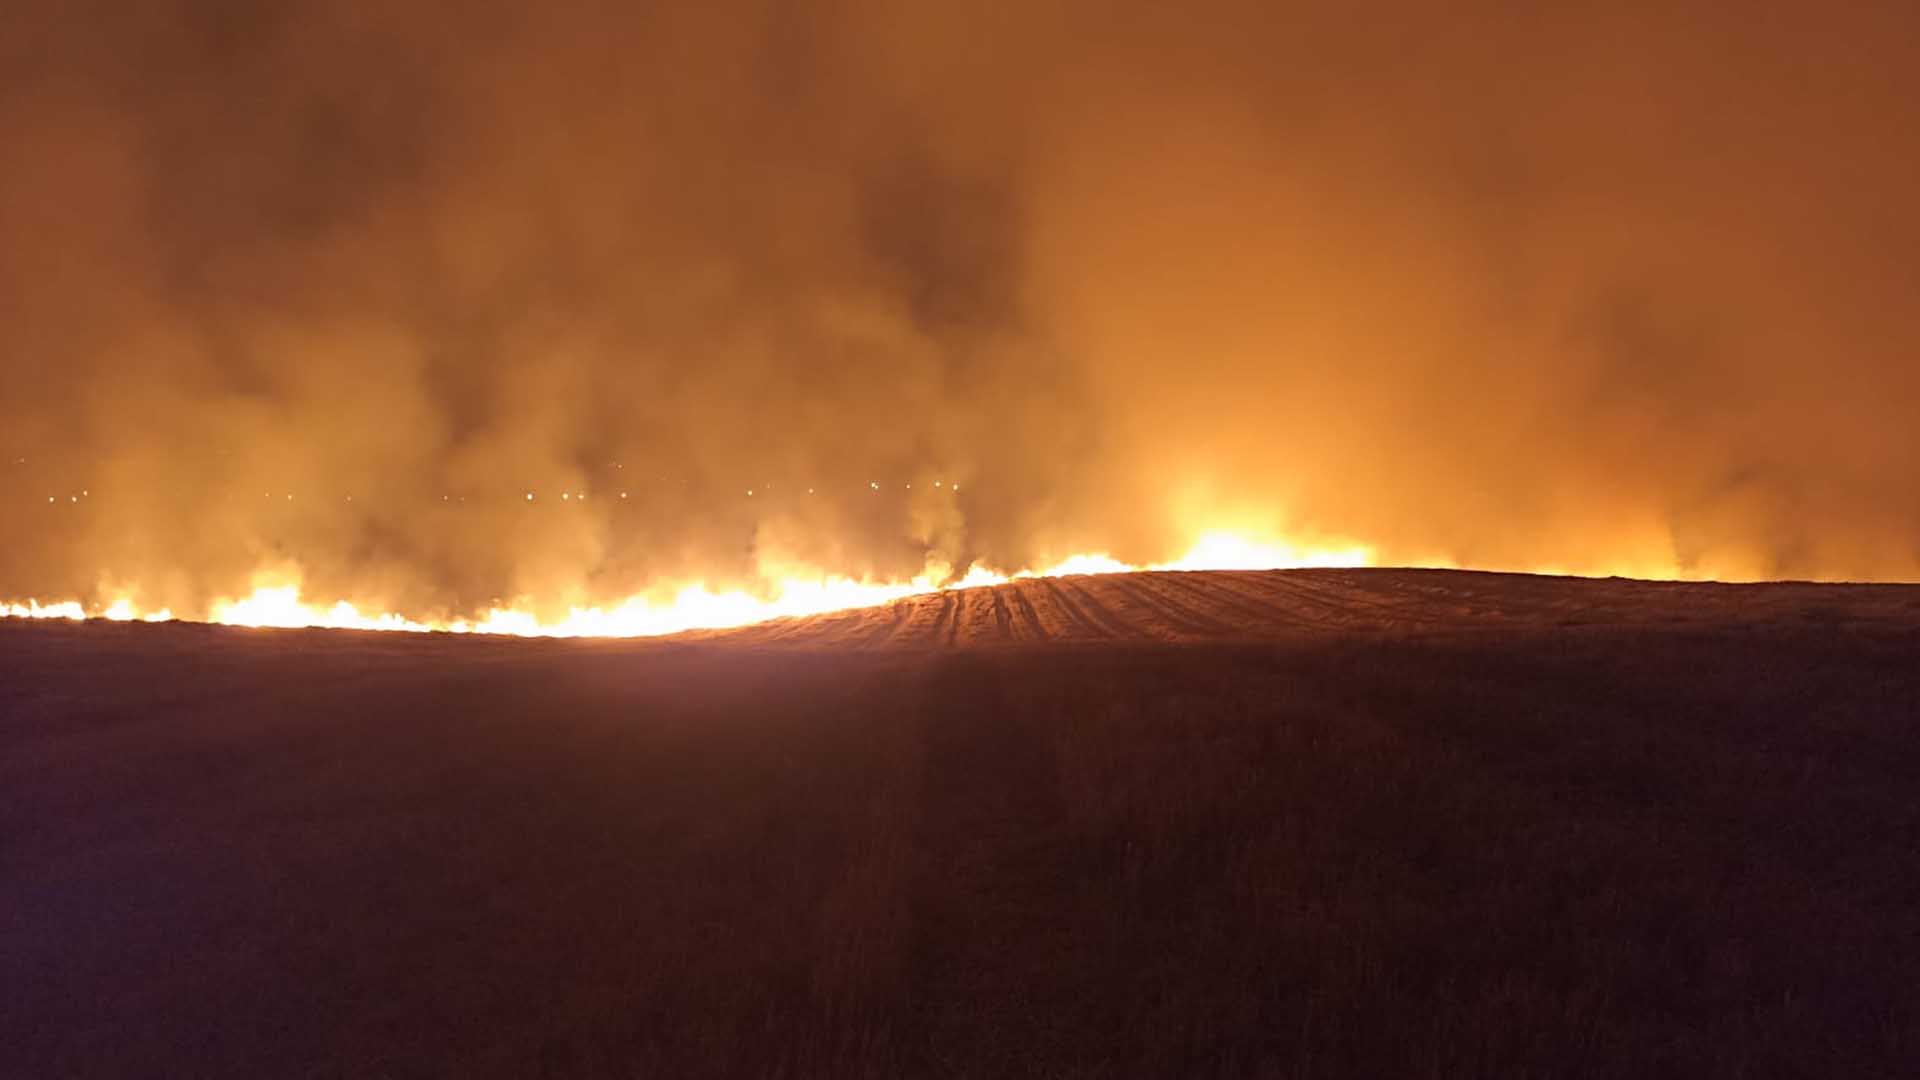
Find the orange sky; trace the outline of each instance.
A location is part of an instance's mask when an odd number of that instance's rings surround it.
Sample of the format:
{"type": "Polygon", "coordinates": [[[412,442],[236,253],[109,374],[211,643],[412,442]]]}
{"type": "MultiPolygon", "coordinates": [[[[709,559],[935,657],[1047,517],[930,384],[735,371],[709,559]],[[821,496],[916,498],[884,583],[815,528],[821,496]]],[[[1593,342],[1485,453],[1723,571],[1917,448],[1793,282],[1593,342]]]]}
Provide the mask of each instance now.
{"type": "Polygon", "coordinates": [[[460,605],[563,587],[617,595],[658,579],[734,577],[771,552],[854,575],[911,576],[929,557],[1010,568],[1081,550],[1152,563],[1219,525],[1368,543],[1381,560],[1768,577],[1920,578],[1920,321],[1915,320],[1920,20],[1907,5],[1451,5],[715,3],[677,5],[336,3],[280,12],[252,3],[60,4],[27,0],[0,46],[0,596],[84,594],[108,574],[177,604],[231,590],[262,564],[291,559],[339,595],[372,589],[399,605],[460,605]],[[590,491],[584,504],[526,506],[528,492],[590,491]]]}

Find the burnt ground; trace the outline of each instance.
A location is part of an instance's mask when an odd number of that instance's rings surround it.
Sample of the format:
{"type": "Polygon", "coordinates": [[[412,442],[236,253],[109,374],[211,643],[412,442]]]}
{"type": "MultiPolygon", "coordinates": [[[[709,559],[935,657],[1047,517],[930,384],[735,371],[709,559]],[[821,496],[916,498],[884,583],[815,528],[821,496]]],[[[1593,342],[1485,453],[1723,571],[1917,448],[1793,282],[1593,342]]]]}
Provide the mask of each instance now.
{"type": "Polygon", "coordinates": [[[0,620],[0,1074],[27,1076],[905,1076],[1910,1075],[1920,1036],[1920,587],[1667,585],[1438,572],[1334,571],[1068,579],[915,599],[885,608],[664,641],[576,642],[0,620]]]}

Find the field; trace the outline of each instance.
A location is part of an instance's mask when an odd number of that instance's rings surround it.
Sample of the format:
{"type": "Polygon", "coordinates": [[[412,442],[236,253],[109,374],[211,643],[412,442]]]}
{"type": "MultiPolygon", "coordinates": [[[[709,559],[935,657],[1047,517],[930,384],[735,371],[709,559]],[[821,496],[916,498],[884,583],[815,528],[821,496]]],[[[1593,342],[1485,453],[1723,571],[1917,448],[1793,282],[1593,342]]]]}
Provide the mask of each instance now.
{"type": "Polygon", "coordinates": [[[1920,1056],[1920,587],[1690,585],[1384,570],[1132,575],[1052,580],[910,599],[885,608],[653,641],[551,641],[0,620],[0,1074],[28,1076],[1898,1076],[1920,1056]]]}

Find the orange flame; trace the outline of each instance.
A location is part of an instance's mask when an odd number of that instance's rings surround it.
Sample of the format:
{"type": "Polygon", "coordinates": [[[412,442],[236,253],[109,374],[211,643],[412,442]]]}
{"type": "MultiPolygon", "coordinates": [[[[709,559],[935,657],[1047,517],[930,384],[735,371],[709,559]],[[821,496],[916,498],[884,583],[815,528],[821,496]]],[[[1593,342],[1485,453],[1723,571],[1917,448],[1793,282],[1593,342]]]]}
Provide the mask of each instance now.
{"type": "MultiPolygon", "coordinates": [[[[944,582],[930,573],[902,582],[876,583],[823,573],[786,572],[770,580],[762,596],[740,589],[716,592],[703,583],[685,584],[663,601],[639,595],[613,606],[574,607],[562,618],[544,621],[525,607],[493,608],[474,618],[418,618],[392,612],[365,612],[344,599],[328,605],[304,599],[297,573],[257,573],[250,594],[214,601],[202,621],[228,626],[470,633],[562,637],[633,637],[735,627],[780,617],[801,616],[878,605],[915,594],[996,584],[1019,578],[1115,573],[1146,569],[1275,569],[1314,566],[1370,566],[1374,553],[1364,546],[1305,547],[1217,532],[1203,534],[1180,560],[1142,567],[1124,563],[1103,552],[1076,553],[1044,568],[1007,573],[976,565],[958,580],[944,582]]],[[[78,600],[0,604],[0,616],[79,619],[95,617],[118,621],[166,621],[176,617],[169,609],[143,610],[129,595],[120,595],[103,607],[90,610],[78,600]]]]}

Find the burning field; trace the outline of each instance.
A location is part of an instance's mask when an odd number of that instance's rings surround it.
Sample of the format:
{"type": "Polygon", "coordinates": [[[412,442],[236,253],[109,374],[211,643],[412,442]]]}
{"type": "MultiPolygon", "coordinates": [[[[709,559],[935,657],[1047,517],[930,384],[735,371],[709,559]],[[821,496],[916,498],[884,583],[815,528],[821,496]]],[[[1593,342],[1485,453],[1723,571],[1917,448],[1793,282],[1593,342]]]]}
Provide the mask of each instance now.
{"type": "Polygon", "coordinates": [[[845,0],[624,3],[10,0],[0,45],[0,1076],[979,1076],[1890,1075],[1920,1062],[1920,739],[1920,390],[1919,5],[1425,2],[1038,0],[1016,5],[845,0]]]}
{"type": "Polygon", "coordinates": [[[1681,584],[1428,571],[1311,570],[1071,576],[911,597],[875,608],[639,642],[0,620],[1,1033],[19,1075],[1514,1075],[1894,1075],[1920,1051],[1919,862],[1920,588],[1895,586],[1681,584]]]}
{"type": "Polygon", "coordinates": [[[1800,5],[1765,18],[1613,5],[1514,17],[1508,3],[1400,4],[1376,26],[1333,5],[1204,0],[1203,9],[1049,0],[1004,16],[957,5],[723,3],[543,11],[479,0],[453,15],[417,0],[260,7],[214,0],[161,0],[132,14],[24,0],[0,56],[0,434],[0,606],[243,623],[647,634],[813,612],[1103,555],[1114,567],[1178,566],[1211,535],[1294,553],[1211,568],[1368,564],[1725,580],[1919,580],[1919,328],[1906,314],[1920,225],[1910,197],[1915,133],[1897,119],[1919,93],[1913,12],[1899,5],[1800,5]]]}

